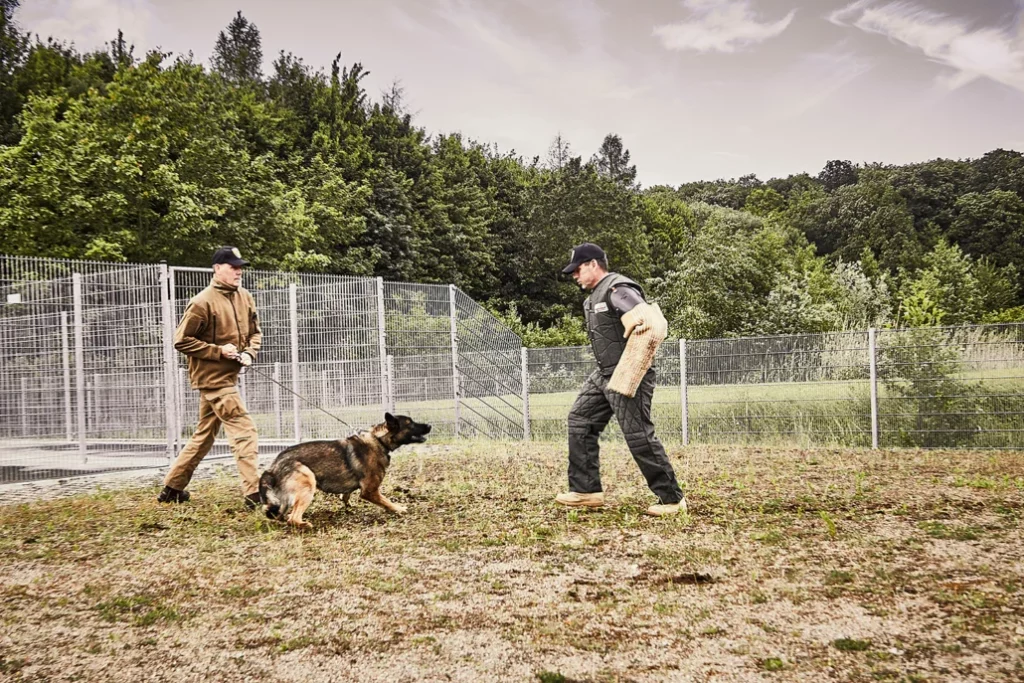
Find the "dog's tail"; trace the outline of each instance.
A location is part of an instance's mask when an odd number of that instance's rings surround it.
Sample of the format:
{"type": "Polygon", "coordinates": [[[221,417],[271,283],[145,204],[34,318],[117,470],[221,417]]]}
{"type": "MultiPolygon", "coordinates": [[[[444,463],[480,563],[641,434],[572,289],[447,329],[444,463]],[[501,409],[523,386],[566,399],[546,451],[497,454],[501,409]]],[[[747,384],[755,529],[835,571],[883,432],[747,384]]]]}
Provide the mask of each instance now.
{"type": "Polygon", "coordinates": [[[259,482],[259,492],[261,501],[265,507],[265,513],[268,518],[275,519],[279,517],[281,509],[281,502],[276,496],[277,476],[270,470],[266,470],[262,475],[259,482]]]}

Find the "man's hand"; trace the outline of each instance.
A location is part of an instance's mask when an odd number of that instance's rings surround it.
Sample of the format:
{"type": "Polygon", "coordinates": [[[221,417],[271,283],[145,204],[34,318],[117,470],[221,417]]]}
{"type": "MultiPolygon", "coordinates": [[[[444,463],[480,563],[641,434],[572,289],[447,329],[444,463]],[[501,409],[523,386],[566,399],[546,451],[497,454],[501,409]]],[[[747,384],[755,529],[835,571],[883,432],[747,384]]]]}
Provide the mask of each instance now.
{"type": "Polygon", "coordinates": [[[237,347],[233,344],[227,344],[220,347],[222,357],[229,359],[236,359],[238,355],[237,347]]]}
{"type": "Polygon", "coordinates": [[[236,356],[236,360],[244,367],[249,367],[253,362],[253,357],[247,352],[242,352],[236,356]]]}

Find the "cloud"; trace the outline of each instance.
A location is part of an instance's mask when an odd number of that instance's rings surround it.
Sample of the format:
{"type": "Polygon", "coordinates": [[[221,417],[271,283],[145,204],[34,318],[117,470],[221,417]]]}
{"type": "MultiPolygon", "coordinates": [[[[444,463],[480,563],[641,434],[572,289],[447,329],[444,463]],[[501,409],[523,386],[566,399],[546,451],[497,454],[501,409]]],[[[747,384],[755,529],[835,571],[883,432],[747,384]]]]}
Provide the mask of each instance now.
{"type": "Polygon", "coordinates": [[[128,44],[147,45],[149,30],[154,21],[153,11],[146,0],[34,0],[30,2],[23,2],[15,18],[23,29],[39,35],[43,40],[51,36],[57,39],[73,41],[80,52],[101,49],[104,43],[116,40],[118,28],[122,30],[128,44]]]}
{"type": "Polygon", "coordinates": [[[795,65],[779,79],[779,83],[795,86],[794,91],[783,97],[778,98],[781,113],[788,118],[798,116],[821,105],[846,86],[873,68],[875,61],[858,55],[846,46],[845,42],[825,50],[804,54],[795,65]]]}
{"type": "Polygon", "coordinates": [[[785,17],[776,21],[761,22],[752,6],[752,0],[683,0],[683,6],[693,15],[689,20],[655,27],[652,33],[659,38],[665,48],[672,50],[691,50],[699,52],[715,52],[732,53],[779,35],[789,26],[796,12],[792,9],[785,17]]]}
{"type": "MultiPolygon", "coordinates": [[[[591,35],[585,42],[588,48],[585,52],[575,52],[540,42],[526,32],[512,28],[498,16],[485,8],[473,6],[464,0],[440,0],[438,14],[472,44],[474,51],[481,48],[500,62],[506,71],[520,84],[529,84],[532,89],[548,91],[552,95],[571,100],[583,96],[612,100],[627,101],[649,90],[649,85],[637,82],[635,76],[601,50],[591,35]]],[[[592,13],[587,22],[577,22],[577,30],[583,24],[588,34],[597,30],[594,25],[602,19],[592,14],[596,11],[589,3],[581,3],[592,13]]],[[[580,17],[563,16],[562,20],[567,23],[580,17]]]]}
{"type": "Polygon", "coordinates": [[[856,27],[864,32],[881,35],[919,51],[931,60],[952,70],[938,77],[938,83],[952,90],[967,84],[979,78],[987,78],[1024,92],[1024,36],[1021,25],[1015,30],[1009,28],[977,27],[970,20],[932,11],[911,2],[901,1],[882,4],[869,0],[858,0],[832,13],[827,19],[836,25],[856,27]]]}

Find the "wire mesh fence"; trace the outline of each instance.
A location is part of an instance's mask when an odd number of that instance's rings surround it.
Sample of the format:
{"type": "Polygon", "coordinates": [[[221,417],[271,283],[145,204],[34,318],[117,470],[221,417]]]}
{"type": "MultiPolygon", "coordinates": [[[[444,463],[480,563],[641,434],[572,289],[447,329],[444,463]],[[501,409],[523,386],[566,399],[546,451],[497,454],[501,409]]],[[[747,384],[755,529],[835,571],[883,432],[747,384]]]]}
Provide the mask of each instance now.
{"type": "MultiPolygon", "coordinates": [[[[434,425],[433,438],[566,439],[566,418],[578,391],[595,366],[590,347],[523,349],[518,337],[456,287],[301,273],[246,271],[243,282],[256,301],[264,339],[256,366],[240,378],[239,387],[258,428],[264,455],[301,440],[339,437],[379,421],[384,410],[408,414],[434,425]]],[[[1024,324],[995,325],[665,342],[654,363],[658,380],[651,412],[661,438],[669,443],[698,443],[995,448],[1024,448],[1024,324]]],[[[165,465],[191,435],[198,411],[198,394],[189,387],[184,357],[172,349],[172,334],[190,298],[210,284],[210,269],[0,257],[0,482],[165,465]]],[[[211,457],[228,456],[227,445],[219,440],[211,457]]],[[[612,422],[605,438],[617,438],[620,428],[612,422]]]]}
{"type": "MultiPolygon", "coordinates": [[[[211,283],[211,269],[0,257],[0,284],[5,302],[0,309],[0,482],[165,465],[193,434],[200,397],[189,385],[186,358],[172,349],[173,332],[190,299],[211,283]]],[[[255,297],[263,338],[257,365],[240,377],[239,387],[260,434],[261,447],[270,452],[300,440],[340,437],[383,420],[383,411],[405,412],[434,425],[434,439],[459,436],[522,439],[524,432],[520,339],[454,286],[384,282],[380,279],[253,270],[245,272],[244,285],[255,297]]],[[[229,456],[226,443],[218,441],[209,458],[229,456]]]]}
{"type": "MultiPolygon", "coordinates": [[[[929,328],[666,342],[659,350],[655,364],[657,384],[652,405],[652,417],[662,441],[682,443],[870,447],[979,448],[1024,449],[1024,323],[946,328],[929,328]]],[[[566,419],[580,385],[595,366],[589,346],[528,350],[530,424],[534,438],[566,438],[566,419]]],[[[613,421],[604,437],[616,437],[619,431],[613,421]]]]}
{"type": "Polygon", "coordinates": [[[781,444],[871,446],[870,369],[868,332],[836,333],[690,341],[686,344],[687,382],[690,440],[699,443],[781,444]]]}
{"type": "Polygon", "coordinates": [[[960,447],[976,449],[1022,448],[1024,442],[1024,324],[1006,324],[947,328],[927,328],[880,331],[878,360],[879,394],[878,402],[879,430],[883,444],[912,447],[960,447]]]}

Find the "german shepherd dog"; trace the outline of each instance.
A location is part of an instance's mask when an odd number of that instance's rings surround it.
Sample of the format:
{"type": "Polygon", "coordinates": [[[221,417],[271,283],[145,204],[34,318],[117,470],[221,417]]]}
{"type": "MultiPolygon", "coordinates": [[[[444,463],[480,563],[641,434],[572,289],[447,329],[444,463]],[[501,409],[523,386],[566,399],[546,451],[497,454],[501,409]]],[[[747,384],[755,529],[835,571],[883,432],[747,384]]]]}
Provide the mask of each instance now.
{"type": "Polygon", "coordinates": [[[402,445],[425,442],[431,426],[425,423],[418,423],[406,416],[395,416],[386,412],[384,422],[341,440],[324,440],[301,443],[283,450],[260,478],[259,492],[267,518],[286,520],[288,524],[303,528],[312,528],[311,523],[302,521],[302,515],[311,503],[316,489],[343,496],[344,503],[348,508],[350,495],[358,488],[362,498],[398,514],[406,513],[406,506],[392,502],[380,493],[379,488],[391,460],[390,453],[402,445]]]}

